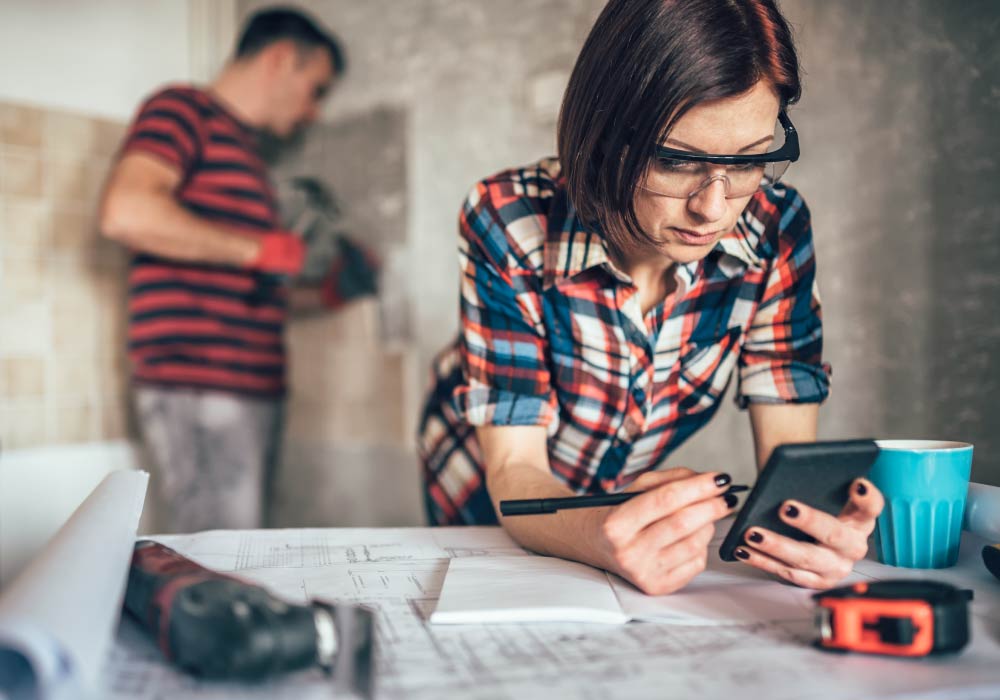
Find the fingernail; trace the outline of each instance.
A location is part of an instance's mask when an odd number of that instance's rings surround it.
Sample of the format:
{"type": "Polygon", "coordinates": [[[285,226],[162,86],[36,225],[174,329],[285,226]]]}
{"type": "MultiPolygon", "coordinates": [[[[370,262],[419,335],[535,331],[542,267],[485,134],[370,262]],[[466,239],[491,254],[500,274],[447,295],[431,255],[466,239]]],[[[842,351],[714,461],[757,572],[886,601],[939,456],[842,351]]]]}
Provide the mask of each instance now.
{"type": "Polygon", "coordinates": [[[748,540],[752,543],[758,544],[763,542],[764,538],[762,534],[756,531],[752,531],[748,536],[748,540]]]}
{"type": "Polygon", "coordinates": [[[750,555],[749,552],[742,548],[737,548],[734,552],[735,556],[741,559],[745,560],[749,559],[750,555]]]}
{"type": "Polygon", "coordinates": [[[725,494],[723,498],[728,508],[732,509],[737,505],[738,499],[735,495],[731,494],[725,494]]]}
{"type": "Polygon", "coordinates": [[[731,483],[732,479],[729,474],[723,473],[716,476],[714,481],[717,487],[721,487],[725,486],[731,483]]]}
{"type": "Polygon", "coordinates": [[[784,514],[785,512],[786,517],[790,518],[794,518],[798,517],[799,513],[799,509],[794,505],[788,505],[785,509],[784,514]]]}
{"type": "Polygon", "coordinates": [[[868,490],[863,482],[858,482],[856,485],[856,493],[860,496],[864,496],[867,494],[868,490]]]}

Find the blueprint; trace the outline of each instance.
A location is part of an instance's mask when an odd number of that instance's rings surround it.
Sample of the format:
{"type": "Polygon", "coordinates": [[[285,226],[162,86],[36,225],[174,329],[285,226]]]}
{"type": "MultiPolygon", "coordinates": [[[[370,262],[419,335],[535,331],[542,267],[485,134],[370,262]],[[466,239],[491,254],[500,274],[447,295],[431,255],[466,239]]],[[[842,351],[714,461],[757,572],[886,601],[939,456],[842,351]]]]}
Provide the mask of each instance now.
{"type": "MultiPolygon", "coordinates": [[[[959,656],[917,661],[831,654],[814,650],[812,620],[807,617],[703,626],[640,622],[618,625],[570,623],[429,626],[427,620],[435,607],[450,560],[463,557],[529,556],[497,528],[414,528],[406,529],[320,529],[219,532],[154,538],[203,564],[262,584],[294,603],[314,598],[364,603],[377,610],[377,698],[492,700],[536,698],[608,699],[765,697],[774,700],[942,697],[997,700],[1000,693],[1000,586],[977,561],[979,542],[963,543],[963,561],[941,578],[975,588],[972,644],[959,656]]],[[[304,699],[331,697],[332,685],[317,671],[303,672],[258,685],[201,682],[174,671],[130,619],[124,619],[103,670],[106,697],[115,700],[239,698],[304,699]]],[[[905,572],[864,561],[854,576],[874,580],[905,572]]]]}

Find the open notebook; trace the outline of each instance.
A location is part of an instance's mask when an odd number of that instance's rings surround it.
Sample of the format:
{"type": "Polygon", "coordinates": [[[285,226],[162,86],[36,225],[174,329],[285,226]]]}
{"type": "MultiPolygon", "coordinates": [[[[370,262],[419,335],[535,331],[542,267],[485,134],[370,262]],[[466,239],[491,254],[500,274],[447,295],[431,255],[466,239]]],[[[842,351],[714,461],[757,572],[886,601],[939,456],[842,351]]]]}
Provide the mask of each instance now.
{"type": "Polygon", "coordinates": [[[631,620],[655,621],[691,625],[706,625],[775,620],[810,619],[813,609],[811,592],[775,581],[764,573],[741,564],[723,562],[717,557],[718,543],[713,543],[707,569],[680,592],[665,596],[647,596],[621,578],[583,564],[556,558],[529,555],[517,556],[455,558],[451,560],[437,607],[429,619],[432,624],[567,622],[622,624],[631,620]]]}

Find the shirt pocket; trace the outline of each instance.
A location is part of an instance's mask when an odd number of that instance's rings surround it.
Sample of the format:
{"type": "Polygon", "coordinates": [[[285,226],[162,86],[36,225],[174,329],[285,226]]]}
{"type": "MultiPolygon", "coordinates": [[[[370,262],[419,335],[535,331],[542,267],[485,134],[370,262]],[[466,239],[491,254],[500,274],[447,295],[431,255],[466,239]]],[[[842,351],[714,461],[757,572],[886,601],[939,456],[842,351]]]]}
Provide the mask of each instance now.
{"type": "Polygon", "coordinates": [[[739,343],[742,332],[741,328],[735,326],[716,338],[691,340],[684,347],[679,361],[678,378],[678,408],[687,413],[703,411],[714,407],[725,391],[732,377],[739,350],[739,343]]]}

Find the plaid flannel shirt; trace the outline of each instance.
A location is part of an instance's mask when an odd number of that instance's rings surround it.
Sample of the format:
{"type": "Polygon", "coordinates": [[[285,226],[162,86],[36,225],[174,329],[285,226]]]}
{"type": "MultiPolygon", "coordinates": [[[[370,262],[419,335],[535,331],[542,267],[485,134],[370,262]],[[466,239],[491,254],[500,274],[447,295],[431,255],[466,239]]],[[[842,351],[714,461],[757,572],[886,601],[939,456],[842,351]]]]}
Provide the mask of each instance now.
{"type": "Polygon", "coordinates": [[[528,167],[506,171],[480,182],[469,194],[460,216],[461,326],[458,340],[435,359],[433,386],[423,411],[419,439],[428,517],[435,524],[495,524],[496,517],[488,497],[475,427],[482,425],[538,425],[547,427],[549,465],[554,475],[578,494],[618,491],[642,473],[664,465],[666,457],[712,417],[735,371],[737,404],[822,402],[829,393],[829,367],[821,363],[822,331],[809,212],[799,193],[784,184],[755,193],[733,230],[701,261],[677,266],[674,302],[642,313],[636,287],[610,260],[602,235],[577,219],[556,160],[543,160],[528,167]]]}

